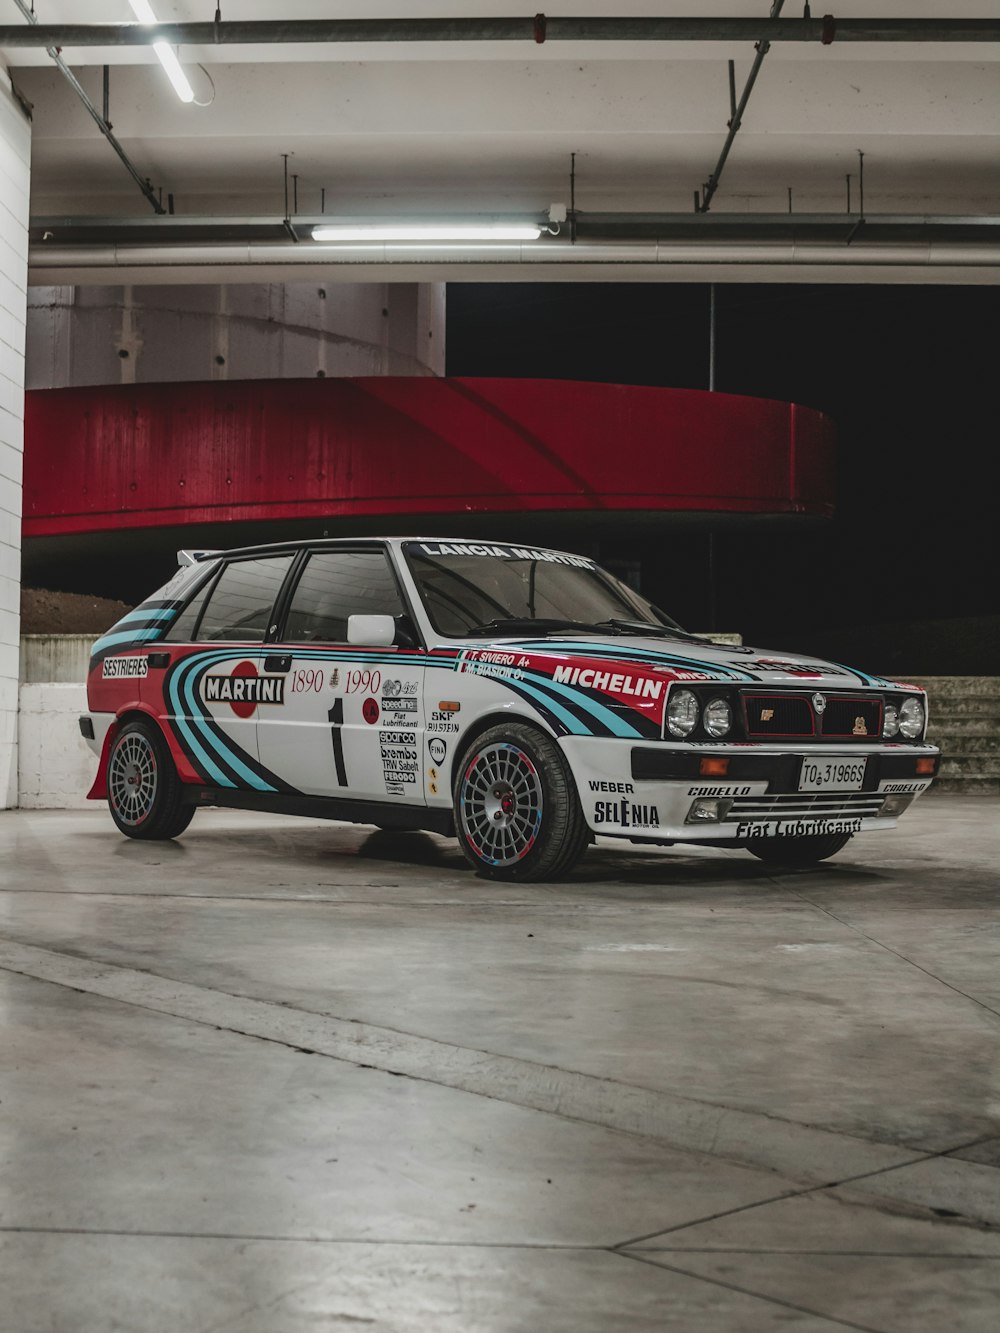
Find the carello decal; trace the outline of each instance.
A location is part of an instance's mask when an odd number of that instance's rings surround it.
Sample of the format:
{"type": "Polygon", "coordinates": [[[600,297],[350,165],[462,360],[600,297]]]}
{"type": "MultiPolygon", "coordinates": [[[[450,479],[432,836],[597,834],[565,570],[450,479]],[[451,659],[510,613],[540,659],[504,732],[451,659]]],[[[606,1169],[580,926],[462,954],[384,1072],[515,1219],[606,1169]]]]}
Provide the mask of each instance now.
{"type": "Polygon", "coordinates": [[[579,667],[557,666],[553,673],[554,681],[624,696],[655,700],[660,698],[664,685],[663,681],[640,676],[579,667]]]}
{"type": "Polygon", "coordinates": [[[209,673],[203,677],[201,687],[202,697],[206,703],[228,703],[237,717],[248,718],[252,716],[258,705],[284,705],[285,676],[281,675],[258,675],[256,666],[251,662],[240,662],[229,674],[209,673]]]}

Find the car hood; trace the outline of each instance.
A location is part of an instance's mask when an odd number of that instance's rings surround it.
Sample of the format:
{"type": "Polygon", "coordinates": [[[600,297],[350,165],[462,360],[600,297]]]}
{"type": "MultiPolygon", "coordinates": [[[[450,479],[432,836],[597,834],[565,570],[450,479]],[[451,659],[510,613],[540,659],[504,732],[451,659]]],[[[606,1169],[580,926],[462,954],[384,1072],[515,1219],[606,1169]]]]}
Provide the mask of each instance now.
{"type": "Polygon", "coordinates": [[[811,656],[708,642],[692,643],[686,640],[640,635],[571,635],[532,638],[521,636],[467,644],[466,656],[528,654],[535,666],[543,655],[564,666],[607,664],[606,670],[634,667],[663,674],[674,679],[738,684],[799,685],[834,690],[889,686],[892,682],[856,669],[811,656]]]}

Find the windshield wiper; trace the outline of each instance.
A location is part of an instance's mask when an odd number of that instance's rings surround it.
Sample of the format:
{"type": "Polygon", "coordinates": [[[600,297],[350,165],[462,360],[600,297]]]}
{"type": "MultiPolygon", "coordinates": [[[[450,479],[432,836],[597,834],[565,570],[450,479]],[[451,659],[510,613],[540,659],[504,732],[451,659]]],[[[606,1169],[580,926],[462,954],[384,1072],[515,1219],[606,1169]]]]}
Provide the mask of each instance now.
{"type": "Polygon", "coordinates": [[[642,634],[689,642],[703,642],[699,637],[676,627],[644,621],[613,618],[599,623],[594,627],[603,630],[609,629],[619,634],[642,634]]]}
{"type": "Polygon", "coordinates": [[[518,634],[526,631],[534,634],[545,635],[558,632],[577,632],[592,633],[601,629],[599,625],[571,620],[519,617],[498,618],[466,630],[465,634],[469,636],[494,633],[501,634],[518,634]]]}

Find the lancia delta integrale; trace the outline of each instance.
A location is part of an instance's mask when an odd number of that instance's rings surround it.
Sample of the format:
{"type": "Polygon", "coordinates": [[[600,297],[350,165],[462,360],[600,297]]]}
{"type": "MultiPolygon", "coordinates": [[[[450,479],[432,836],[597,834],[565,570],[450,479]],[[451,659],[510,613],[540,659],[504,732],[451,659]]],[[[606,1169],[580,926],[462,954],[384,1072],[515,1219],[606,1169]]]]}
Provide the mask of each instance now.
{"type": "Polygon", "coordinates": [[[100,761],[91,798],[106,799],[117,828],[132,838],[165,839],[181,834],[199,806],[223,806],[325,817],[454,835],[478,872],[497,880],[551,879],[566,873],[596,835],[664,846],[679,842],[744,848],[766,862],[804,866],[835,854],[857,833],[889,829],[935,777],[940,751],[925,742],[927,711],[923,691],[833,663],[711,642],[685,632],[665,613],[585,557],[530,547],[454,540],[389,539],[301,542],[225,552],[184,552],[175,577],[94,644],[82,730],[100,761]]]}

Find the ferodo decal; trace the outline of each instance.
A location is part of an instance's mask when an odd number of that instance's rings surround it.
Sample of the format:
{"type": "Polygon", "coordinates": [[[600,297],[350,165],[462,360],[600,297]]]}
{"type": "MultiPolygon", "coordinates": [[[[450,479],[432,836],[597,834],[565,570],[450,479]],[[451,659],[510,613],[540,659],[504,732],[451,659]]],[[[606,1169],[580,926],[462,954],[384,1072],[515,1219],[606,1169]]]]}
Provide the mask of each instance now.
{"type": "Polygon", "coordinates": [[[144,656],[127,656],[109,657],[104,659],[102,674],[104,679],[144,678],[148,676],[148,659],[144,656]]]}
{"type": "Polygon", "coordinates": [[[285,677],[281,675],[260,676],[254,663],[246,661],[240,663],[228,674],[208,672],[202,677],[201,686],[203,700],[208,703],[219,702],[228,703],[237,717],[250,718],[259,704],[282,706],[284,702],[285,677]]]}

